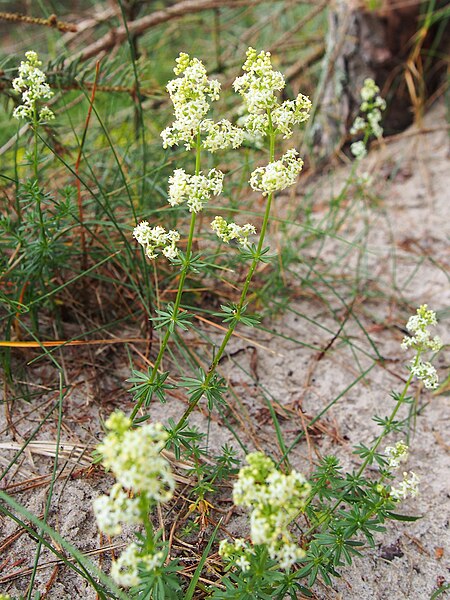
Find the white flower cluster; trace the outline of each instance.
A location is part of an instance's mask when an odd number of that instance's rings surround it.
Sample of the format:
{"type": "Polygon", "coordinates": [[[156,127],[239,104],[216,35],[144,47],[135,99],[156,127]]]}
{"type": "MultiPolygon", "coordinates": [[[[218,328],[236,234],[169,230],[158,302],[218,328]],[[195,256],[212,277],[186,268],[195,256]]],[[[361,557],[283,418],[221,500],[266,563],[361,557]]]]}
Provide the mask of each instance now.
{"type": "Polygon", "coordinates": [[[54,114],[47,106],[42,107],[38,112],[36,105],[37,101],[50,98],[54,95],[46,80],[46,74],[38,68],[42,65],[37,53],[33,51],[29,51],[25,53],[26,61],[22,61],[18,70],[20,75],[12,81],[12,85],[15,91],[21,94],[23,104],[16,107],[13,113],[13,117],[20,119],[26,119],[33,122],[36,121],[40,123],[56,118],[54,114]]]}
{"type": "Polygon", "coordinates": [[[161,133],[164,148],[184,142],[188,151],[195,145],[200,126],[210,107],[209,100],[213,101],[219,99],[220,83],[215,80],[208,80],[206,69],[201,61],[195,58],[191,59],[187,53],[181,53],[176,60],[175,75],[183,75],[172,80],[168,83],[167,88],[174,107],[175,121],[161,133]]]}
{"type": "Polygon", "coordinates": [[[367,150],[366,145],[362,139],[351,144],[350,149],[353,155],[357,160],[361,160],[363,158],[367,155],[367,150]]]}
{"type": "Polygon", "coordinates": [[[133,542],[124,550],[117,560],[113,561],[111,568],[111,576],[115,582],[124,587],[129,587],[137,585],[140,581],[139,574],[139,565],[148,572],[162,566],[165,554],[161,551],[150,554],[143,554],[141,550],[137,544],[133,542]]]}
{"type": "Polygon", "coordinates": [[[166,459],[160,454],[165,445],[168,435],[161,424],[146,424],[135,429],[131,429],[131,420],[119,411],[110,416],[105,424],[110,432],[98,447],[98,451],[102,456],[102,462],[105,467],[111,470],[119,483],[125,488],[146,496],[158,502],[166,502],[171,499],[175,485],[170,466],[166,459]]]}
{"type": "Polygon", "coordinates": [[[386,107],[386,102],[379,94],[380,89],[371,78],[366,78],[361,91],[361,100],[360,111],[366,113],[366,118],[359,116],[356,117],[350,131],[353,136],[363,132],[365,137],[365,141],[360,140],[351,144],[350,149],[355,158],[359,160],[365,156],[367,152],[366,147],[366,142],[371,134],[379,138],[383,135],[383,130],[380,124],[382,116],[382,112],[386,107]]]}
{"type": "Polygon", "coordinates": [[[115,483],[110,491],[109,496],[103,495],[95,499],[93,505],[94,511],[100,530],[109,535],[119,535],[123,529],[122,525],[126,523],[131,524],[142,523],[142,515],[139,497],[130,498],[120,483],[115,483]]]}
{"type": "Polygon", "coordinates": [[[173,206],[179,205],[186,201],[188,207],[190,212],[199,213],[203,208],[205,203],[213,196],[219,195],[222,190],[224,176],[222,172],[216,169],[211,169],[206,176],[201,174],[197,175],[189,175],[182,169],[176,169],[173,174],[169,179],[168,201],[173,206]]]}
{"type": "Polygon", "coordinates": [[[420,479],[413,471],[408,472],[403,472],[403,481],[396,487],[391,488],[390,492],[390,496],[394,499],[398,501],[404,499],[409,495],[413,497],[419,493],[419,485],[420,479]]]}
{"type": "MultiPolygon", "coordinates": [[[[167,433],[160,424],[146,424],[136,429],[131,429],[131,420],[118,410],[110,416],[105,424],[109,432],[97,449],[101,455],[103,465],[112,471],[117,481],[110,490],[110,494],[101,496],[94,501],[94,511],[99,529],[109,535],[117,535],[121,533],[123,523],[140,524],[144,522],[153,503],[169,501],[173,495],[175,483],[169,464],[161,454],[167,439],[167,433]]],[[[132,543],[112,565],[111,575],[118,584],[127,587],[139,583],[138,566],[141,565],[149,570],[161,565],[164,557],[162,551],[150,553],[141,549],[137,544],[132,543]]]]}
{"type": "Polygon", "coordinates": [[[233,222],[227,223],[225,219],[217,215],[211,223],[211,227],[218,237],[228,244],[231,240],[235,240],[243,247],[247,249],[249,245],[248,236],[252,234],[256,234],[256,230],[254,226],[250,224],[245,224],[244,226],[240,226],[233,222]]]}
{"type": "Polygon", "coordinates": [[[254,134],[267,135],[271,120],[276,132],[282,133],[284,138],[288,138],[293,134],[293,125],[302,123],[308,119],[311,106],[309,98],[300,93],[295,100],[289,100],[279,105],[276,93],[285,88],[285,81],[283,75],[272,68],[270,53],[262,51],[258,54],[256,50],[250,47],[247,51],[247,59],[243,66],[244,75],[235,79],[233,84],[235,91],[242,95],[249,114],[243,119],[243,125],[249,133],[254,134]]]}
{"type": "Polygon", "coordinates": [[[416,364],[412,364],[410,368],[411,372],[415,377],[423,382],[425,388],[430,389],[435,389],[438,387],[439,381],[438,375],[434,366],[430,362],[419,359],[416,364]]]}
{"type": "Polygon", "coordinates": [[[266,166],[257,168],[251,175],[249,183],[253,190],[260,191],[265,195],[277,191],[282,190],[295,183],[296,180],[303,167],[303,161],[299,156],[298,152],[294,149],[290,149],[278,160],[270,163],[266,166]]]}
{"type": "Polygon", "coordinates": [[[277,470],[273,461],[261,452],[249,453],[246,458],[248,466],[242,468],[234,485],[233,494],[233,500],[235,504],[252,508],[250,519],[252,543],[258,545],[263,544],[267,545],[270,557],[278,562],[281,568],[288,569],[304,555],[304,551],[294,543],[288,528],[290,524],[298,515],[304,505],[305,499],[310,491],[310,486],[301,473],[294,471],[287,475],[277,470]]]}
{"type": "Polygon", "coordinates": [[[233,84],[235,91],[242,95],[249,113],[261,113],[274,108],[277,104],[276,92],[282,90],[285,86],[285,81],[282,73],[273,70],[271,62],[271,54],[263,51],[258,54],[254,48],[249,47],[246,54],[247,58],[242,68],[245,74],[240,77],[236,78],[233,84]]]}
{"type": "Polygon", "coordinates": [[[309,119],[312,104],[309,98],[300,93],[295,100],[288,100],[272,111],[272,118],[273,122],[276,126],[276,131],[283,134],[283,138],[289,138],[293,133],[293,127],[295,124],[299,124],[309,119]]]}
{"type": "Polygon", "coordinates": [[[416,314],[410,317],[406,325],[406,329],[415,335],[405,337],[402,342],[401,347],[405,350],[412,348],[416,351],[416,357],[411,360],[411,371],[418,379],[423,381],[426,388],[433,389],[438,386],[438,376],[436,370],[429,362],[423,361],[417,356],[422,353],[430,350],[435,352],[439,351],[442,346],[442,340],[437,336],[432,338],[428,328],[437,324],[436,314],[424,304],[417,309],[416,314]]]}
{"type": "Polygon", "coordinates": [[[172,260],[178,256],[178,251],[176,244],[180,239],[180,235],[178,231],[174,230],[166,231],[163,227],[157,226],[152,228],[147,221],[142,221],[133,229],[133,237],[144,247],[146,255],[149,259],[155,259],[158,255],[156,252],[157,249],[162,249],[163,255],[172,260]]]}
{"type": "Polygon", "coordinates": [[[401,345],[402,349],[406,350],[411,347],[419,351],[431,350],[437,352],[442,346],[442,340],[437,336],[431,339],[428,327],[437,325],[436,313],[428,308],[426,304],[421,306],[417,309],[416,314],[410,317],[406,325],[407,330],[414,334],[413,336],[409,336],[404,338],[401,345]]]}
{"type": "Polygon", "coordinates": [[[390,470],[394,470],[398,468],[400,464],[406,462],[408,457],[408,447],[405,443],[400,441],[396,443],[395,447],[386,447],[385,453],[388,458],[388,462],[387,467],[390,470]]]}
{"type": "Polygon", "coordinates": [[[251,556],[255,554],[255,552],[252,546],[242,538],[235,538],[232,543],[225,539],[220,542],[218,552],[221,557],[228,561],[233,561],[235,565],[245,572],[250,570],[251,564],[251,556]]]}
{"type": "Polygon", "coordinates": [[[201,131],[208,133],[202,143],[203,147],[212,153],[229,147],[230,146],[235,149],[242,145],[244,138],[244,132],[241,128],[233,126],[228,120],[224,119],[216,123],[208,118],[201,122],[201,131]]]}

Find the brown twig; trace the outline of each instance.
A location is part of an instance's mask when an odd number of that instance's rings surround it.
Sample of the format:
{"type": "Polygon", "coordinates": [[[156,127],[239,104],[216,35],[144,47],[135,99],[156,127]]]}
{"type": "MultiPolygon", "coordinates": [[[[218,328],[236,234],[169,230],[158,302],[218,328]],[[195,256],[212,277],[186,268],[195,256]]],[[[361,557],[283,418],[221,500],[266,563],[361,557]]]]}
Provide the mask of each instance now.
{"type": "MultiPolygon", "coordinates": [[[[152,13],[127,24],[130,36],[136,35],[140,35],[150,28],[171,20],[190,14],[212,9],[226,7],[236,8],[246,6],[256,6],[271,0],[183,0],[175,4],[166,8],[152,13]]],[[[72,56],[68,62],[70,63],[76,60],[86,60],[98,55],[100,53],[119,45],[125,41],[127,37],[127,33],[124,26],[119,27],[111,30],[97,41],[87,46],[78,53],[72,56]]],[[[306,0],[301,0],[302,3],[310,4],[310,2],[306,0]]]]}
{"type": "Polygon", "coordinates": [[[58,30],[62,32],[77,32],[77,25],[68,23],[62,21],[58,21],[57,17],[54,13],[47,18],[39,18],[17,13],[0,12],[0,19],[12,22],[19,22],[50,27],[58,30]]]}

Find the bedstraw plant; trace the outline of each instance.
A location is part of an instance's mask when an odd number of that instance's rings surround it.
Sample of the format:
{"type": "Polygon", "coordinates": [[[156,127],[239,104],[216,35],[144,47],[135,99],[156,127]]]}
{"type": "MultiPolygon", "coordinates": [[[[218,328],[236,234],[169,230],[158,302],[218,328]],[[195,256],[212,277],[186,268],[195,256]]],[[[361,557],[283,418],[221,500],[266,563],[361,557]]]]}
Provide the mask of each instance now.
{"type": "MultiPolygon", "coordinates": [[[[128,588],[131,598],[192,598],[195,585],[218,530],[212,536],[189,588],[183,593],[178,562],[155,529],[149,514],[157,503],[170,504],[175,483],[162,448],[174,449],[176,457],[194,458],[200,482],[192,505],[196,508],[202,501],[207,512],[206,494],[213,495],[218,474],[229,476],[235,471],[235,457],[227,450],[227,461],[218,460],[215,467],[202,466],[201,436],[189,428],[189,416],[205,398],[209,411],[227,402],[227,387],[216,369],[236,328],[241,324],[253,327],[259,318],[249,312],[247,299],[258,264],[272,260],[265,242],[275,193],[295,183],[304,163],[294,148],[277,155],[279,142],[292,136],[294,127],[307,120],[311,102],[300,93],[295,100],[279,101],[279,93],[286,87],[282,74],[272,69],[270,54],[249,48],[243,68],[244,74],[235,80],[234,89],[243,98],[245,113],[238,127],[225,120],[216,122],[208,116],[213,102],[219,99],[220,84],[208,78],[203,62],[182,52],[176,62],[175,77],[167,87],[174,109],[175,121],[161,133],[165,149],[182,144],[193,156],[193,173],[177,167],[168,180],[168,204],[187,209],[191,216],[186,242],[181,245],[182,233],[143,221],[135,226],[133,235],[151,261],[162,255],[180,272],[176,299],[150,317],[161,334],[159,350],[151,370],[145,374],[134,371],[131,380],[136,403],[129,417],[115,412],[106,423],[108,434],[97,450],[105,467],[117,478],[108,496],[97,498],[94,506],[100,530],[113,535],[121,533],[123,523],[144,525],[136,538],[114,563],[110,574],[118,584],[128,588]],[[188,276],[205,268],[202,255],[193,252],[198,213],[222,191],[224,175],[218,168],[204,170],[203,154],[237,147],[252,136],[267,143],[269,162],[249,174],[249,186],[265,198],[265,210],[259,233],[251,223],[240,225],[215,215],[210,229],[226,244],[232,242],[248,268],[237,303],[223,305],[217,315],[227,327],[208,369],[199,368],[198,374],[187,374],[179,381],[160,368],[172,334],[192,328],[192,315],[183,305],[183,294],[188,276]],[[166,425],[148,424],[147,409],[154,396],[163,402],[173,386],[186,391],[190,403],[177,422],[169,421],[166,425]]],[[[428,332],[436,323],[435,314],[424,304],[406,324],[413,336],[404,338],[402,349],[415,351],[410,363],[409,375],[401,393],[392,393],[393,405],[387,416],[373,417],[381,431],[369,445],[359,444],[354,448],[361,464],[355,470],[345,473],[336,456],[324,456],[308,478],[293,468],[281,469],[281,464],[261,452],[250,452],[234,483],[233,503],[249,511],[248,537],[222,539],[217,548],[223,567],[216,586],[202,588],[204,596],[226,600],[297,598],[299,593],[309,596],[318,577],[327,584],[368,545],[374,546],[374,535],[384,530],[386,520],[415,520],[397,512],[404,497],[417,495],[419,479],[415,473],[404,471],[400,479],[396,473],[408,458],[408,445],[403,441],[405,422],[397,418],[401,407],[413,403],[408,391],[415,376],[428,388],[435,388],[438,380],[434,367],[423,359],[426,352],[438,352],[442,342],[428,332]],[[401,439],[382,450],[387,435],[401,439]]],[[[364,130],[364,137],[352,151],[359,160],[371,134],[379,135],[379,117],[384,106],[374,83],[366,80],[362,94],[368,121],[356,120],[355,131],[364,130]]]]}
{"type": "MultiPolygon", "coordinates": [[[[286,85],[283,74],[273,69],[270,53],[249,48],[242,73],[233,83],[234,91],[242,98],[243,108],[238,123],[212,119],[212,107],[221,95],[220,82],[210,79],[202,62],[182,52],[176,60],[175,77],[166,87],[173,105],[174,121],[160,133],[165,150],[182,146],[191,160],[191,171],[177,167],[167,181],[167,199],[172,211],[190,214],[186,233],[144,220],[133,224],[133,237],[148,261],[167,260],[172,271],[179,273],[175,299],[148,316],[159,336],[159,350],[148,372],[133,371],[130,380],[135,405],[128,416],[122,411],[113,412],[105,422],[106,435],[96,450],[96,460],[115,478],[108,493],[96,498],[92,507],[101,533],[114,537],[132,531],[135,536],[112,562],[109,576],[91,564],[47,525],[23,509],[22,513],[41,528],[39,541],[45,544],[44,531],[73,553],[83,573],[101,598],[179,599],[190,600],[195,596],[220,600],[261,600],[307,597],[318,579],[328,584],[368,546],[374,546],[376,534],[384,531],[387,520],[412,521],[417,518],[399,513],[403,499],[418,494],[419,478],[414,471],[403,470],[408,460],[407,420],[399,417],[404,406],[411,408],[415,400],[408,393],[415,378],[430,390],[438,387],[438,374],[426,354],[439,352],[442,341],[429,330],[437,324],[435,313],[423,304],[405,325],[409,333],[400,345],[404,351],[413,353],[403,389],[392,393],[392,405],[386,416],[374,415],[380,433],[369,444],[357,443],[354,452],[358,466],[346,473],[336,455],[319,458],[312,473],[305,475],[288,463],[289,449],[278,461],[260,451],[246,453],[245,464],[240,469],[236,451],[228,445],[212,460],[202,445],[203,435],[190,426],[190,415],[203,401],[210,412],[227,406],[227,384],[217,369],[238,326],[255,327],[261,319],[250,311],[249,297],[259,264],[274,261],[267,243],[272,207],[277,193],[295,184],[304,164],[295,148],[286,148],[286,142],[308,117],[312,102],[301,93],[294,99],[280,101],[286,85]],[[211,155],[246,144],[265,145],[269,162],[248,173],[248,185],[265,203],[260,227],[253,224],[227,220],[216,214],[210,224],[209,247],[218,240],[246,266],[237,300],[221,306],[215,317],[221,320],[223,333],[208,366],[185,372],[181,378],[161,368],[171,341],[193,328],[194,315],[183,301],[190,276],[198,273],[211,274],[211,263],[194,248],[201,213],[222,193],[226,174],[217,167],[211,168],[211,155]],[[192,487],[184,491],[189,502],[188,514],[200,513],[192,526],[200,524],[203,533],[209,530],[208,515],[220,482],[233,480],[232,504],[248,514],[248,526],[239,538],[232,538],[219,520],[204,548],[188,584],[184,576],[181,556],[177,555],[155,519],[176,508],[176,474],[173,466],[179,458],[189,465],[192,487]],[[187,407],[177,420],[168,419],[164,424],[150,422],[149,407],[154,398],[164,403],[174,391],[187,397],[187,407]],[[209,579],[200,580],[206,570],[209,579]]],[[[39,185],[39,129],[55,116],[43,102],[52,96],[36,52],[29,51],[12,86],[21,98],[13,116],[27,121],[33,133],[33,149],[27,160],[32,167],[32,178],[19,188],[23,202],[17,209],[31,212],[37,225],[39,251],[27,284],[42,278],[58,237],[59,213],[53,219],[41,209],[47,198],[39,185]]],[[[351,133],[363,136],[350,147],[356,159],[353,173],[365,154],[369,137],[381,135],[380,118],[385,105],[373,80],[366,80],[362,92],[361,116],[356,119],[351,133]]],[[[17,504],[1,491],[2,500],[17,511],[17,504]]]]}

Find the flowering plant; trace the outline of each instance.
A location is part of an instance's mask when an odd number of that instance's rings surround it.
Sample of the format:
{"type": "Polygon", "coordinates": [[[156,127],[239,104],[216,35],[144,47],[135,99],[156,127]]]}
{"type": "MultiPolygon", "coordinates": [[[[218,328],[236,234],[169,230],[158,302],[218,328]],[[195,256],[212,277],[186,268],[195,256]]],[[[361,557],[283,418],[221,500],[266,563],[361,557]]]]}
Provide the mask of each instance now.
{"type": "MultiPolygon", "coordinates": [[[[175,208],[187,208],[190,214],[190,226],[185,251],[179,250],[180,232],[142,222],[135,227],[133,235],[150,260],[162,254],[181,270],[176,298],[151,320],[164,332],[157,357],[147,375],[134,372],[136,403],[129,418],[117,413],[106,422],[109,433],[99,448],[105,467],[112,470],[117,480],[109,495],[96,499],[95,508],[100,528],[107,533],[118,534],[124,523],[145,525],[145,536],[128,546],[113,566],[113,578],[124,586],[139,585],[145,573],[153,574],[174,563],[159,544],[146,514],[156,502],[164,503],[170,500],[174,487],[171,471],[161,454],[164,446],[173,447],[179,456],[184,450],[191,455],[193,434],[187,428],[190,414],[204,397],[209,410],[225,402],[226,384],[215,371],[235,328],[241,323],[252,327],[258,319],[247,313],[247,294],[258,263],[267,260],[264,245],[274,193],[294,184],[304,163],[293,147],[276,158],[276,139],[291,137],[294,127],[308,119],[310,100],[301,94],[294,100],[279,103],[278,94],[286,86],[282,74],[272,68],[270,54],[249,48],[242,75],[235,80],[234,89],[242,96],[246,111],[240,128],[223,119],[216,123],[209,117],[210,103],[219,97],[220,83],[209,79],[202,62],[181,52],[174,69],[177,76],[167,87],[174,109],[175,121],[161,133],[165,148],[184,143],[186,151],[195,150],[195,169],[192,174],[178,167],[168,179],[168,203],[175,208]],[[202,261],[192,251],[197,215],[206,209],[211,198],[223,191],[224,173],[217,168],[201,170],[202,153],[240,146],[246,136],[257,134],[268,141],[269,163],[254,169],[249,178],[249,186],[265,198],[265,210],[257,244],[250,244],[249,237],[257,232],[252,224],[239,225],[216,214],[210,227],[224,243],[235,241],[243,258],[250,263],[238,302],[222,306],[219,314],[228,327],[208,369],[198,368],[198,375],[183,378],[181,386],[187,390],[188,406],[177,423],[171,422],[166,430],[154,425],[140,425],[139,411],[147,406],[154,396],[166,401],[168,372],[160,373],[159,368],[170,337],[176,328],[189,329],[192,317],[182,306],[184,284],[190,272],[202,268],[202,261]]],[[[358,556],[365,541],[373,546],[375,533],[383,530],[387,519],[403,519],[394,510],[403,499],[418,492],[418,475],[404,471],[402,482],[394,485],[395,471],[408,459],[408,447],[402,440],[380,452],[379,447],[387,435],[401,429],[394,419],[401,406],[409,401],[406,394],[415,375],[434,388],[438,376],[420,358],[421,353],[441,347],[438,338],[431,339],[426,327],[437,323],[433,312],[422,306],[406,326],[415,336],[404,339],[402,347],[416,349],[409,377],[402,392],[394,396],[395,404],[389,417],[374,419],[383,429],[370,446],[361,444],[354,449],[361,461],[359,469],[343,474],[337,457],[325,456],[308,479],[295,469],[281,470],[271,458],[260,452],[246,454],[247,465],[241,468],[233,487],[233,503],[250,511],[248,537],[222,538],[218,551],[224,563],[221,587],[209,590],[213,599],[275,598],[296,597],[297,591],[307,594],[319,576],[327,583],[339,575],[338,568],[358,556]],[[373,476],[366,475],[366,468],[376,463],[379,471],[373,476]]],[[[370,134],[379,134],[378,123],[383,105],[374,82],[367,80],[362,93],[362,111],[367,113],[364,147],[370,134]]],[[[203,497],[212,491],[216,475],[207,476],[207,468],[196,467],[203,483],[197,486],[199,497],[192,507],[211,506],[203,497]]]]}

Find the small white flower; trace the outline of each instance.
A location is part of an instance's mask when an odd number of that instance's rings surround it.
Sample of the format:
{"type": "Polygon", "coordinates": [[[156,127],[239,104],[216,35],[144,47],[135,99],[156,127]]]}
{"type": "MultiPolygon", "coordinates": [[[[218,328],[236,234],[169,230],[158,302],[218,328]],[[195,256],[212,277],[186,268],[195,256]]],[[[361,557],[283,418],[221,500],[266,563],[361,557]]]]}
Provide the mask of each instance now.
{"type": "Polygon", "coordinates": [[[252,234],[256,234],[256,230],[254,226],[250,224],[240,226],[233,222],[228,223],[220,216],[216,216],[211,223],[211,227],[218,237],[227,243],[228,243],[232,240],[236,240],[242,247],[247,248],[249,245],[248,236],[252,234]]]}
{"type": "Polygon", "coordinates": [[[285,86],[284,76],[279,72],[273,70],[271,63],[271,56],[269,52],[261,52],[258,54],[256,50],[250,47],[247,51],[247,58],[242,68],[245,73],[243,76],[236,78],[233,85],[236,92],[242,95],[249,113],[261,113],[273,108],[277,105],[277,99],[275,93],[282,90],[285,86]]]}
{"type": "Polygon", "coordinates": [[[292,566],[295,563],[299,560],[304,557],[305,553],[303,549],[296,545],[292,544],[285,543],[278,546],[280,547],[269,547],[269,554],[272,559],[277,561],[281,569],[289,570],[292,566]]]}
{"type": "Polygon", "coordinates": [[[361,160],[362,158],[366,156],[367,152],[366,146],[365,145],[363,141],[361,141],[363,140],[352,143],[350,147],[350,150],[357,160],[361,160]]]}
{"type": "Polygon", "coordinates": [[[363,101],[367,102],[374,99],[377,94],[379,93],[380,89],[375,83],[372,78],[365,78],[363,86],[361,90],[361,97],[363,101]]]}
{"type": "Polygon", "coordinates": [[[416,358],[411,360],[412,365],[410,368],[412,374],[420,380],[423,381],[424,385],[427,389],[437,389],[439,381],[437,373],[435,368],[431,364],[430,362],[426,362],[421,360],[418,360],[416,365],[416,358]]]}
{"type": "Polygon", "coordinates": [[[160,551],[152,554],[145,554],[139,548],[136,543],[131,543],[122,553],[116,561],[113,561],[111,569],[111,576],[117,584],[126,587],[131,587],[136,585],[140,582],[139,573],[139,565],[147,571],[151,571],[161,566],[164,559],[164,553],[160,551]]]}
{"type": "Polygon", "coordinates": [[[362,116],[357,116],[354,121],[352,126],[349,132],[353,135],[360,133],[360,132],[365,130],[367,123],[364,118],[360,117],[362,116]]]}
{"type": "Polygon", "coordinates": [[[293,126],[306,121],[310,117],[309,113],[312,106],[310,99],[302,94],[299,94],[296,99],[292,101],[288,100],[279,106],[273,109],[272,113],[272,120],[278,132],[282,133],[285,139],[290,137],[293,133],[293,126]]]}
{"type": "Polygon", "coordinates": [[[219,195],[222,190],[224,176],[222,172],[216,169],[211,169],[207,175],[189,175],[182,169],[176,169],[173,174],[169,179],[168,201],[173,206],[179,205],[186,202],[190,212],[198,213],[202,210],[205,204],[213,196],[219,195]]]}
{"type": "MultiPolygon", "coordinates": [[[[249,506],[252,510],[250,518],[251,537],[253,544],[266,544],[271,557],[279,562],[281,568],[288,569],[300,558],[304,555],[304,551],[293,542],[288,527],[302,509],[306,498],[310,491],[310,486],[301,473],[294,471],[287,475],[278,471],[271,459],[259,452],[249,454],[246,458],[248,465],[241,469],[233,489],[233,500],[236,505],[249,506]]],[[[224,546],[228,552],[232,552],[231,548],[224,546]]]]}
{"type": "Polygon", "coordinates": [[[397,487],[393,487],[390,492],[391,497],[396,500],[399,501],[406,498],[409,495],[413,497],[418,495],[419,491],[419,485],[420,479],[413,471],[408,472],[403,472],[403,480],[397,487]]]}
{"type": "MultiPolygon", "coordinates": [[[[367,140],[372,134],[378,138],[382,137],[383,130],[380,124],[382,117],[382,111],[387,107],[384,99],[379,96],[379,88],[372,79],[367,77],[361,90],[361,100],[360,111],[366,114],[366,118],[359,116],[356,117],[350,131],[353,136],[362,133],[365,135],[364,139],[367,140]]],[[[359,160],[364,157],[367,153],[365,141],[361,140],[351,144],[350,149],[355,158],[359,160]]]]}
{"type": "Polygon", "coordinates": [[[235,562],[236,566],[237,566],[244,572],[248,571],[250,568],[250,563],[247,558],[246,559],[244,555],[241,555],[235,562]]]}
{"type": "Polygon", "coordinates": [[[119,535],[122,531],[122,523],[142,523],[142,517],[139,498],[130,498],[123,490],[121,484],[116,483],[111,489],[109,496],[103,495],[95,499],[93,503],[94,513],[97,521],[98,527],[103,533],[110,535],[119,535]]]}
{"type": "Polygon", "coordinates": [[[140,561],[139,548],[136,543],[133,542],[124,550],[117,560],[113,561],[111,568],[111,576],[118,585],[125,587],[129,587],[137,585],[139,582],[139,576],[138,565],[140,561]]]}
{"type": "Polygon", "coordinates": [[[155,259],[158,255],[156,250],[160,250],[168,259],[173,259],[177,257],[179,253],[176,244],[180,239],[180,235],[178,231],[171,229],[168,233],[162,226],[150,227],[147,221],[142,221],[133,229],[133,237],[144,247],[146,255],[149,259],[155,259]]]}
{"type": "Polygon", "coordinates": [[[54,114],[47,106],[42,107],[39,112],[35,103],[44,99],[49,99],[54,95],[46,80],[46,75],[39,68],[42,64],[38,57],[37,53],[33,51],[29,51],[25,53],[26,61],[22,61],[18,70],[19,76],[13,80],[12,85],[14,90],[22,95],[22,103],[13,112],[13,117],[19,119],[26,119],[33,122],[36,120],[40,123],[56,118],[54,114]]]}
{"type": "Polygon", "coordinates": [[[244,137],[244,132],[241,128],[233,126],[228,120],[224,119],[216,123],[211,120],[204,120],[201,125],[201,129],[207,133],[207,135],[202,144],[204,148],[210,151],[211,153],[228,148],[228,147],[237,148],[242,144],[244,137]]]}
{"type": "Polygon", "coordinates": [[[202,122],[210,108],[210,102],[219,99],[220,85],[218,81],[208,79],[206,70],[202,62],[195,58],[190,58],[188,54],[180,53],[174,69],[175,74],[180,76],[168,83],[167,88],[174,107],[175,120],[172,125],[164,130],[161,134],[164,148],[184,142],[187,149],[191,148],[195,145],[197,136],[202,122]]]}
{"type": "Polygon", "coordinates": [[[99,446],[98,450],[102,456],[102,463],[106,468],[111,469],[117,480],[125,489],[132,490],[158,502],[167,502],[172,498],[175,484],[170,465],[166,459],[161,455],[161,451],[164,447],[168,435],[161,424],[146,424],[133,430],[125,427],[129,420],[120,411],[116,411],[105,423],[110,432],[99,446]]]}
{"type": "Polygon", "coordinates": [[[257,168],[251,175],[249,183],[253,190],[260,191],[265,195],[284,189],[294,184],[303,166],[303,161],[299,156],[296,150],[292,149],[286,152],[279,160],[270,163],[266,166],[257,168]]]}
{"type": "Polygon", "coordinates": [[[421,358],[417,358],[422,353],[428,351],[438,352],[442,346],[442,340],[437,336],[432,338],[428,328],[437,324],[436,314],[425,304],[419,307],[414,315],[409,318],[405,328],[415,335],[409,336],[405,336],[401,344],[401,348],[405,350],[412,348],[416,351],[416,357],[410,361],[412,365],[410,368],[414,376],[423,381],[426,388],[435,389],[438,385],[438,376],[435,368],[428,362],[423,361],[421,358]]]}
{"type": "Polygon", "coordinates": [[[406,462],[408,457],[408,446],[404,442],[398,441],[394,447],[385,447],[385,453],[389,460],[388,461],[387,468],[391,470],[397,469],[400,465],[402,463],[406,462]]]}

